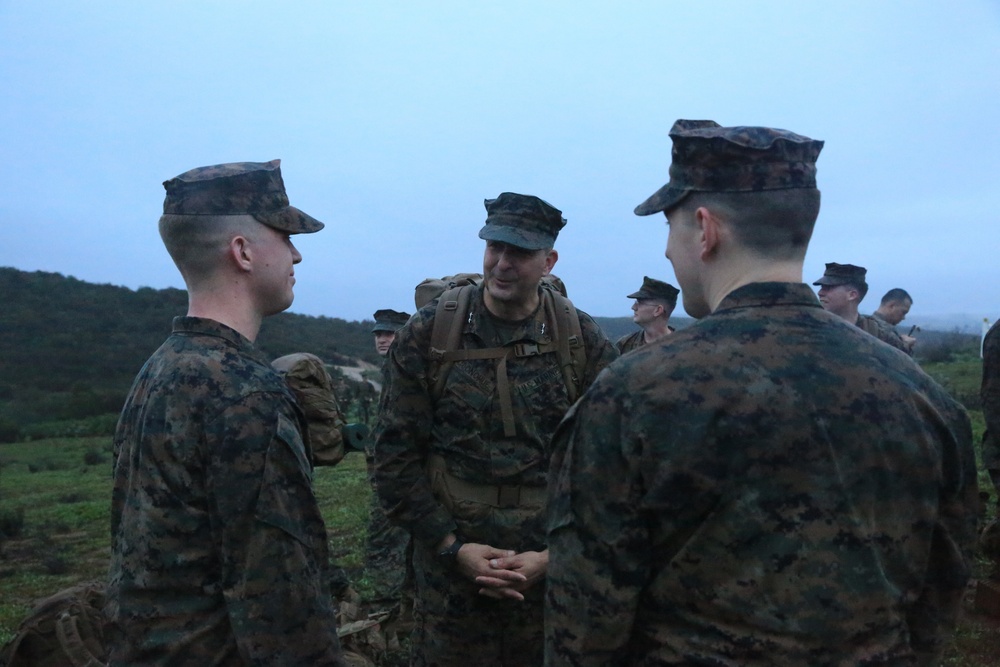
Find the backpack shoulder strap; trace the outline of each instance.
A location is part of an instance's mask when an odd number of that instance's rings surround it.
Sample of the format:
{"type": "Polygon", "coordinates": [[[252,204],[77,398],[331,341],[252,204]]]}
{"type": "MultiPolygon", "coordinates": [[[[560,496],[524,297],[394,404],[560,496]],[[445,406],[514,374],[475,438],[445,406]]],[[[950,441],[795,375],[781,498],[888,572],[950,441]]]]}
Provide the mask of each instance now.
{"type": "Polygon", "coordinates": [[[552,337],[557,343],[557,352],[559,363],[567,389],[568,396],[571,403],[575,402],[583,391],[581,386],[586,366],[586,353],[581,325],[576,308],[570,300],[554,290],[544,289],[542,293],[545,300],[546,318],[552,328],[552,337]]]}
{"type": "Polygon", "coordinates": [[[458,350],[462,332],[476,286],[473,284],[454,287],[442,293],[437,304],[432,329],[429,354],[433,365],[429,379],[431,388],[431,397],[435,402],[440,398],[449,373],[454,363],[454,359],[446,359],[447,353],[458,350]]]}

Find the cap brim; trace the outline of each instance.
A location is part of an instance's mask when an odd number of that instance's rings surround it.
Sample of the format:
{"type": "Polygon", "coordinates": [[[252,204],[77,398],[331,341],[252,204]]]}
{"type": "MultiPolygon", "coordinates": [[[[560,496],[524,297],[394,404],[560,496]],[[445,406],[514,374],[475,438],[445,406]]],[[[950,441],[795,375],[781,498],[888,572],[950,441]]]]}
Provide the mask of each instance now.
{"type": "Polygon", "coordinates": [[[646,216],[660,212],[665,212],[678,204],[692,191],[673,187],[669,183],[662,187],[646,200],[634,209],[635,214],[641,216],[646,216]]]}
{"type": "Polygon", "coordinates": [[[272,228],[292,234],[309,233],[317,232],[323,229],[326,225],[293,206],[289,206],[277,211],[252,214],[255,219],[272,228]]]}
{"type": "Polygon", "coordinates": [[[820,285],[835,286],[839,285],[846,284],[846,281],[836,279],[827,277],[822,277],[816,281],[811,284],[816,285],[820,285]]]}
{"type": "Polygon", "coordinates": [[[641,290],[628,295],[627,296],[626,298],[635,298],[633,299],[647,298],[647,294],[646,296],[641,290]]]}
{"type": "Polygon", "coordinates": [[[393,332],[393,333],[398,330],[399,326],[394,326],[390,324],[380,324],[376,323],[371,330],[372,334],[380,331],[393,332]]]}
{"type": "Polygon", "coordinates": [[[547,249],[553,247],[554,240],[548,235],[507,226],[494,224],[486,224],[479,232],[479,238],[488,241],[496,241],[530,250],[547,249]]]}

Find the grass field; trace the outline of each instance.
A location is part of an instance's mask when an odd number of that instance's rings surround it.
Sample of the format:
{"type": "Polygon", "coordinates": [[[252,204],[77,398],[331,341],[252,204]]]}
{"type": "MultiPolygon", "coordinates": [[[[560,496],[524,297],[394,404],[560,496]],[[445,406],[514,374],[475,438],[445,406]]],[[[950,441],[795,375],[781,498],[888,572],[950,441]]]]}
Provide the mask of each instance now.
{"type": "MultiPolygon", "coordinates": [[[[111,486],[111,440],[105,437],[46,440],[0,445],[0,623],[0,645],[8,641],[34,601],[80,581],[105,578],[109,560],[109,509],[111,486]]],[[[362,576],[363,548],[370,492],[362,453],[351,453],[335,468],[316,468],[315,489],[327,523],[332,557],[347,570],[360,593],[367,592],[367,583],[362,576]]]]}
{"type": "MultiPolygon", "coordinates": [[[[109,555],[109,505],[111,482],[110,438],[73,438],[0,445],[0,639],[0,646],[8,640],[34,601],[80,581],[105,578],[109,555]]],[[[370,492],[362,454],[352,453],[337,467],[316,469],[315,487],[328,527],[332,556],[347,570],[360,593],[367,592],[367,583],[362,576],[363,545],[370,492]]],[[[996,620],[974,614],[969,603],[944,664],[961,667],[983,667],[996,665],[1000,649],[1000,626],[996,620]]],[[[977,444],[983,428],[981,413],[972,412],[977,444]]],[[[980,557],[975,567],[981,577],[989,565],[980,557]]],[[[988,488],[986,477],[981,475],[981,488],[988,488]]]]}

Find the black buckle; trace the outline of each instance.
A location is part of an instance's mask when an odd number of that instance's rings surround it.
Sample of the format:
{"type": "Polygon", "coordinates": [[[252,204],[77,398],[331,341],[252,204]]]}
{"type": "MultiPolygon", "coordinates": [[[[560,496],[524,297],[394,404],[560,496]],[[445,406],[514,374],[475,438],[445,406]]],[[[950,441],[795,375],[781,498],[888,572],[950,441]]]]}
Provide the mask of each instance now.
{"type": "Polygon", "coordinates": [[[513,344],[514,352],[516,357],[524,357],[537,356],[540,352],[537,344],[532,342],[522,342],[513,344]]]}

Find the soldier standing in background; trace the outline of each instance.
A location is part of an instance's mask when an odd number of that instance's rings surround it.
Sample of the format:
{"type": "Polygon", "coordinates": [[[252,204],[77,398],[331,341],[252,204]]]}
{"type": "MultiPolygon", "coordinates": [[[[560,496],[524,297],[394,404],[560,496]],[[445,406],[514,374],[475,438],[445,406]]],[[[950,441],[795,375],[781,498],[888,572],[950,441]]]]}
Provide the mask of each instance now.
{"type": "Polygon", "coordinates": [[[969,574],[978,502],[970,423],[964,409],[911,361],[824,309],[801,277],[805,254],[820,207],[814,167],[823,143],[787,131],[761,127],[721,127],[712,121],[675,122],[670,182],[635,209],[640,216],[664,212],[669,229],[666,255],[680,284],[685,310],[700,322],[622,357],[605,370],[566,417],[555,434],[549,497],[549,567],[546,610],[546,665],[786,665],[935,664],[954,623],[969,574]]]}
{"type": "Polygon", "coordinates": [[[633,322],[640,326],[640,330],[622,337],[615,343],[621,355],[671,333],[674,329],[667,324],[676,304],[679,290],[668,283],[645,276],[641,288],[627,297],[635,300],[632,307],[633,313],[633,322]]]}
{"type": "MultiPolygon", "coordinates": [[[[408,631],[408,625],[412,620],[413,590],[411,537],[407,530],[391,524],[386,517],[376,494],[374,471],[374,440],[369,440],[366,447],[366,458],[372,491],[366,542],[365,563],[366,573],[371,582],[372,594],[367,604],[370,609],[391,611],[390,621],[385,625],[391,642],[397,631],[408,631]]],[[[411,316],[407,313],[388,309],[380,309],[373,314],[375,323],[372,329],[376,350],[381,357],[386,356],[399,328],[403,326],[411,316]]]]}
{"type": "Polygon", "coordinates": [[[1000,494],[1000,319],[991,326],[983,340],[982,358],[983,364],[981,391],[981,404],[986,427],[983,437],[982,448],[983,463],[998,494],[1000,494]]]}
{"type": "Polygon", "coordinates": [[[343,665],[330,587],[327,534],[312,488],[311,453],[303,436],[306,421],[287,385],[252,346],[264,317],[284,311],[293,303],[294,266],[302,260],[289,235],[319,231],[323,224],[288,204],[278,160],[266,163],[233,163],[195,169],[165,182],[166,198],[159,228],[165,246],[183,276],[189,295],[188,314],[173,321],[173,333],[143,366],[127,398],[114,437],[115,462],[111,517],[112,548],[108,602],[110,665],[343,665]]]}
{"type": "Polygon", "coordinates": [[[858,309],[868,290],[865,268],[849,264],[827,263],[823,276],[812,284],[820,286],[818,293],[820,302],[825,309],[856,325],[867,333],[911,355],[911,347],[906,344],[895,330],[885,322],[874,317],[860,314],[858,309]]]}
{"type": "Polygon", "coordinates": [[[544,517],[551,434],[573,400],[618,353],[594,321],[554,290],[540,286],[540,280],[549,274],[559,257],[552,246],[565,222],[560,211],[535,196],[506,193],[486,201],[487,221],[478,234],[486,243],[482,284],[452,289],[422,307],[400,330],[386,360],[375,447],[377,489],[390,520],[412,531],[416,587],[415,628],[410,640],[412,666],[536,666],[542,662],[542,606],[547,558],[544,517]],[[572,366],[572,387],[561,364],[563,347],[580,351],[581,367],[572,366]],[[457,346],[430,347],[449,313],[452,318],[443,331],[455,334],[457,346]],[[580,334],[569,340],[575,316],[580,334]],[[446,353],[453,353],[450,369],[443,366],[446,353]]]}
{"type": "MultiPolygon", "coordinates": [[[[891,326],[895,332],[895,327],[904,320],[912,307],[913,301],[909,293],[900,288],[893,288],[884,295],[877,310],[871,316],[891,326]]],[[[907,346],[911,351],[916,341],[912,335],[899,334],[900,338],[907,346]]]]}

